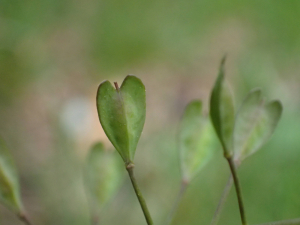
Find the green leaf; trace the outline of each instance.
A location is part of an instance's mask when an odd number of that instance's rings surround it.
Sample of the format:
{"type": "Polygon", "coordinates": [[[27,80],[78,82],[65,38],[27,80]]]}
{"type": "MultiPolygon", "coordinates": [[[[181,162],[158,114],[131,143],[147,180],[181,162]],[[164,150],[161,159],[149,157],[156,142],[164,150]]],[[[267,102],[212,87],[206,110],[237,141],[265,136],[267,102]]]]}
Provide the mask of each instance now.
{"type": "Polygon", "coordinates": [[[22,204],[21,200],[19,183],[16,166],[15,165],[12,157],[4,141],[0,138],[0,199],[1,203],[2,203],[11,210],[18,214],[22,212],[22,204]]]}
{"type": "Polygon", "coordinates": [[[129,75],[124,80],[120,88],[116,90],[109,81],[105,81],[99,85],[97,96],[97,106],[100,122],[108,138],[122,157],[125,163],[129,163],[133,161],[134,156],[139,139],[144,126],[146,111],[146,104],[145,87],[139,78],[129,75]]]}
{"type": "Polygon", "coordinates": [[[213,152],[215,145],[215,134],[212,126],[209,120],[203,117],[202,112],[202,101],[195,100],[188,104],[186,108],[180,125],[179,138],[179,146],[183,179],[187,180],[191,180],[204,166],[210,158],[213,152]]]}
{"type": "Polygon", "coordinates": [[[234,104],[233,97],[231,91],[227,85],[224,80],[224,68],[225,58],[223,58],[220,68],[218,77],[216,81],[211,95],[210,104],[210,114],[212,122],[218,137],[222,145],[225,155],[230,155],[232,151],[232,138],[234,126],[234,117],[235,119],[234,104]]]}
{"type": "Polygon", "coordinates": [[[123,169],[118,157],[115,152],[109,151],[105,151],[102,143],[96,143],[91,149],[87,158],[85,169],[85,185],[88,198],[91,208],[95,213],[99,213],[106,203],[108,203],[116,193],[120,186],[123,179],[123,169]]]}
{"type": "Polygon", "coordinates": [[[267,104],[266,105],[262,95],[261,89],[253,89],[248,95],[243,102],[237,114],[234,131],[234,157],[235,161],[239,163],[247,157],[255,152],[261,148],[269,139],[273,133],[280,119],[283,109],[282,104],[278,101],[272,101],[267,104]]]}

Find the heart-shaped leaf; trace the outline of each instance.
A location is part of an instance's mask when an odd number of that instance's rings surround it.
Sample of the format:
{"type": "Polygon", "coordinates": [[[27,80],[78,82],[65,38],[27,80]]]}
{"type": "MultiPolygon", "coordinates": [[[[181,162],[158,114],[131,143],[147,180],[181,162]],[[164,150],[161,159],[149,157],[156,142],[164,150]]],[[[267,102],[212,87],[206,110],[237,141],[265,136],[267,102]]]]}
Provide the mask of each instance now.
{"type": "Polygon", "coordinates": [[[14,161],[4,141],[0,138],[0,201],[7,207],[13,211],[18,214],[22,214],[22,205],[21,200],[19,183],[16,166],[15,167],[14,161]]]}
{"type": "Polygon", "coordinates": [[[234,131],[234,160],[238,163],[261,148],[269,139],[273,133],[277,125],[282,113],[283,108],[281,103],[278,101],[272,101],[266,104],[262,96],[262,93],[260,89],[255,89],[250,92],[243,102],[237,114],[234,131]]]}
{"type": "Polygon", "coordinates": [[[209,120],[202,115],[202,101],[195,100],[188,104],[186,108],[180,125],[179,138],[179,146],[181,162],[182,174],[184,180],[189,181],[200,171],[210,158],[213,152],[215,145],[215,134],[212,126],[209,120]]]}
{"type": "Polygon", "coordinates": [[[146,106],[145,87],[139,78],[129,75],[124,80],[120,88],[116,84],[116,90],[109,81],[105,81],[99,85],[97,96],[97,106],[100,122],[108,138],[122,157],[125,163],[128,164],[133,161],[134,156],[139,139],[144,126],[146,111],[146,106]]]}
{"type": "Polygon", "coordinates": [[[224,154],[228,157],[232,151],[232,138],[234,126],[234,117],[235,119],[234,104],[233,97],[230,89],[224,80],[224,68],[225,58],[223,58],[220,68],[218,77],[216,81],[211,95],[210,104],[210,114],[213,125],[224,150],[224,154]]]}
{"type": "Polygon", "coordinates": [[[96,143],[91,149],[89,153],[86,161],[85,170],[85,185],[88,198],[94,217],[98,214],[105,204],[109,202],[116,193],[120,186],[123,179],[123,167],[114,151],[105,151],[102,143],[96,143]]]}

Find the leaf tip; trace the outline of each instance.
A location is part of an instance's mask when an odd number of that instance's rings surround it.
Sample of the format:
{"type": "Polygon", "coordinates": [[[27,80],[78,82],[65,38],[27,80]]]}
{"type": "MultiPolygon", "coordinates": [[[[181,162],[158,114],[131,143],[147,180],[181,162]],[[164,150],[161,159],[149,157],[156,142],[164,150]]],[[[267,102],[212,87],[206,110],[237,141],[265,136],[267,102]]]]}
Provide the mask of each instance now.
{"type": "Polygon", "coordinates": [[[276,108],[278,110],[278,114],[279,118],[281,117],[283,110],[283,105],[281,101],[277,99],[270,101],[268,104],[271,108],[272,106],[276,108]]]}
{"type": "Polygon", "coordinates": [[[200,108],[202,108],[202,101],[199,99],[195,99],[191,101],[187,106],[187,107],[190,106],[194,106],[200,108]]]}
{"type": "Polygon", "coordinates": [[[100,89],[100,88],[108,83],[110,84],[111,83],[107,80],[105,80],[101,82],[98,87],[97,92],[98,94],[100,89]]]}
{"type": "Polygon", "coordinates": [[[221,60],[221,67],[224,67],[227,57],[227,53],[225,53],[221,60]]]}
{"type": "Polygon", "coordinates": [[[253,89],[249,92],[251,93],[255,93],[262,94],[262,89],[259,87],[253,89]]]}
{"type": "Polygon", "coordinates": [[[128,80],[134,80],[138,82],[144,86],[144,85],[141,79],[136,76],[132,74],[128,74],[125,78],[122,84],[122,85],[128,80]]]}

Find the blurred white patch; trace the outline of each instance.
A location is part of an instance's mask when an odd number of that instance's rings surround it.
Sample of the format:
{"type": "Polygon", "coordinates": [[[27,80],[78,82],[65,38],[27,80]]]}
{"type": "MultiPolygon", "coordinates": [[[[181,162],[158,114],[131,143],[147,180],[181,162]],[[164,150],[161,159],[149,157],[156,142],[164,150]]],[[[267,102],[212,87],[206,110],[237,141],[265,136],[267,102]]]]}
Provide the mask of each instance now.
{"type": "Polygon", "coordinates": [[[84,137],[90,133],[91,133],[93,129],[92,124],[93,126],[93,112],[94,108],[91,102],[88,98],[81,97],[77,97],[69,100],[64,106],[61,113],[61,117],[60,118],[63,130],[73,138],[84,137]]]}

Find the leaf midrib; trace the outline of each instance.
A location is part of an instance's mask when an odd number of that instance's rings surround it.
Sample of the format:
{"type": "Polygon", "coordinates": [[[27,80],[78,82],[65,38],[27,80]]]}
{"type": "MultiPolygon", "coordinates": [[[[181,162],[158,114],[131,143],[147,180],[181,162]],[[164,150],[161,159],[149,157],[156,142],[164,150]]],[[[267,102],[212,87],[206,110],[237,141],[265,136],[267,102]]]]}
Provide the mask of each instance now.
{"type": "Polygon", "coordinates": [[[116,89],[116,92],[118,97],[121,104],[121,107],[123,111],[124,121],[125,121],[126,133],[127,138],[128,142],[128,147],[127,145],[128,150],[128,154],[129,160],[131,159],[130,142],[129,134],[128,129],[128,123],[126,115],[126,108],[124,103],[124,99],[122,95],[122,92],[123,82],[119,90],[116,89]]]}

